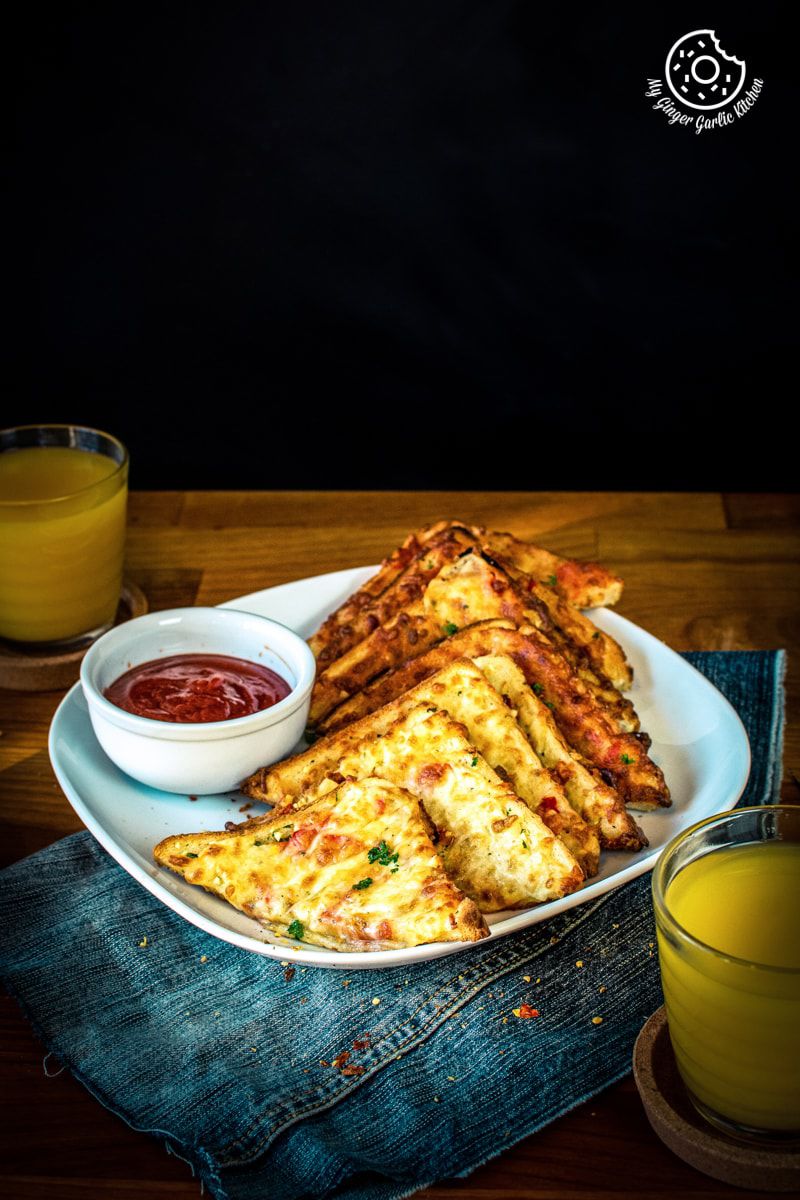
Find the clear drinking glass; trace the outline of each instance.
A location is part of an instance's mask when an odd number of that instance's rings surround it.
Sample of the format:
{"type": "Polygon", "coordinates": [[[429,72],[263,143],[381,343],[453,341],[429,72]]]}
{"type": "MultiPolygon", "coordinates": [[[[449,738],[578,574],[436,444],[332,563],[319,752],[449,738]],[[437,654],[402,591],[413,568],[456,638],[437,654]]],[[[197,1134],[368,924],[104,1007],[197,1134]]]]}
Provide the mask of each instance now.
{"type": "Polygon", "coordinates": [[[113,624],[121,591],[126,525],[128,453],[123,443],[108,433],[84,427],[64,424],[23,426],[0,431],[0,636],[17,644],[41,648],[63,649],[82,644],[99,635],[113,624]]]}
{"type": "Polygon", "coordinates": [[[736,1137],[788,1146],[800,1142],[800,808],[778,805],[734,810],[708,818],[679,835],[665,848],[654,869],[652,883],[662,980],[669,1031],[679,1071],[695,1108],[714,1126],[736,1137]]]}

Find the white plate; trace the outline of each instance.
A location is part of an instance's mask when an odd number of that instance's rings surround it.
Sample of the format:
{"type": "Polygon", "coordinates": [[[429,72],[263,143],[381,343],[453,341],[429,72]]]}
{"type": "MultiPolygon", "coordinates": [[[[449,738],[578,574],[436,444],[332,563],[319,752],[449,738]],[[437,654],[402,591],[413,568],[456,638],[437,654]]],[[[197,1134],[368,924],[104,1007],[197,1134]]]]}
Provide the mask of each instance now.
{"type": "MultiPolygon", "coordinates": [[[[487,943],[445,943],[392,951],[336,953],[277,938],[231,906],[154,864],[152,848],[169,834],[222,829],[228,820],[241,820],[242,795],[206,796],[196,800],[142,786],[113,766],[95,739],[80,685],[76,684],[60,704],[51,725],[49,747],[54,771],[74,810],[101,844],[131,876],[182,917],[220,939],[270,957],[347,970],[386,967],[427,960],[487,943]]],[[[593,620],[622,644],[633,667],[635,682],[629,695],[652,741],[651,757],[662,767],[673,798],[672,808],[636,815],[651,844],[640,853],[603,852],[600,873],[578,892],[554,902],[488,918],[493,938],[522,929],[602,894],[649,870],[667,842],[678,832],[706,816],[732,808],[743,791],[749,774],[750,750],[743,724],[727,700],[697,671],[664,644],[614,612],[600,608],[592,613],[593,620]]],[[[313,577],[241,597],[224,605],[273,617],[306,636],[377,568],[366,567],[313,577]]],[[[248,815],[265,808],[257,805],[248,815]]]]}

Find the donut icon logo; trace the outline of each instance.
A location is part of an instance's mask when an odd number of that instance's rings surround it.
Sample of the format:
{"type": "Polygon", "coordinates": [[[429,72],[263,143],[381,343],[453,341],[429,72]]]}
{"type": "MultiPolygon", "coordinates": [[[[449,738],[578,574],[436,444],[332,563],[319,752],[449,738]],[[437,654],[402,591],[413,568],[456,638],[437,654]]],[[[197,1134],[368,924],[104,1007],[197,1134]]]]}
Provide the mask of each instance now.
{"type": "Polygon", "coordinates": [[[669,89],[681,104],[700,110],[719,109],[732,101],[744,85],[746,62],[723,52],[713,30],[705,29],[686,34],[672,45],[666,60],[665,76],[669,89]]]}

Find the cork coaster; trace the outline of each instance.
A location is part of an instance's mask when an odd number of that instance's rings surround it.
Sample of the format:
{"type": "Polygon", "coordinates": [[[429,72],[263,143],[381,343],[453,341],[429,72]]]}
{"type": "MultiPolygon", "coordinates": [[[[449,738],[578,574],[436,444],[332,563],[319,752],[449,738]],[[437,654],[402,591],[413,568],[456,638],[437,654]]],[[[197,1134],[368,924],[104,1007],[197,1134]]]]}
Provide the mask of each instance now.
{"type": "Polygon", "coordinates": [[[764,1191],[793,1192],[800,1190],[800,1150],[766,1147],[732,1139],[706,1123],[693,1106],[678,1072],[669,1036],[665,1011],[662,1006],[646,1023],[637,1038],[633,1055],[634,1078],[652,1128],[665,1145],[681,1159],[705,1174],[738,1187],[764,1191]]]}
{"type": "MultiPolygon", "coordinates": [[[[82,659],[89,648],[91,642],[64,653],[35,653],[16,649],[9,643],[0,643],[0,688],[4,688],[35,692],[67,689],[78,679],[82,659]]],[[[148,611],[148,601],[141,589],[130,580],[124,580],[120,600],[114,623],[118,625],[134,617],[142,615],[148,611]]]]}

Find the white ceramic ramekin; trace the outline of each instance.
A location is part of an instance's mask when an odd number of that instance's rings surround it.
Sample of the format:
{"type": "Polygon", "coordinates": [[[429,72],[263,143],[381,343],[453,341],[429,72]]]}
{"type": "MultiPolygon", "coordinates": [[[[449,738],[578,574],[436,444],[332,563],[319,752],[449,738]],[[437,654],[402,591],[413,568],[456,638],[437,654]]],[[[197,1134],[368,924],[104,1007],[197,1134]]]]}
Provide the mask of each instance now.
{"type": "Polygon", "coordinates": [[[102,748],[118,767],[144,784],[167,791],[199,795],[231,791],[258,768],[287,756],[303,737],[315,673],[315,658],[306,642],[286,626],[263,616],[226,608],[190,607],[152,613],[123,623],[103,635],[89,649],[82,662],[80,677],[94,731],[102,748]],[[136,716],[114,705],[102,692],[128,669],[155,659],[183,653],[225,654],[247,659],[276,671],[292,686],[289,695],[271,707],[233,720],[199,723],[177,723],[136,716]]]}

